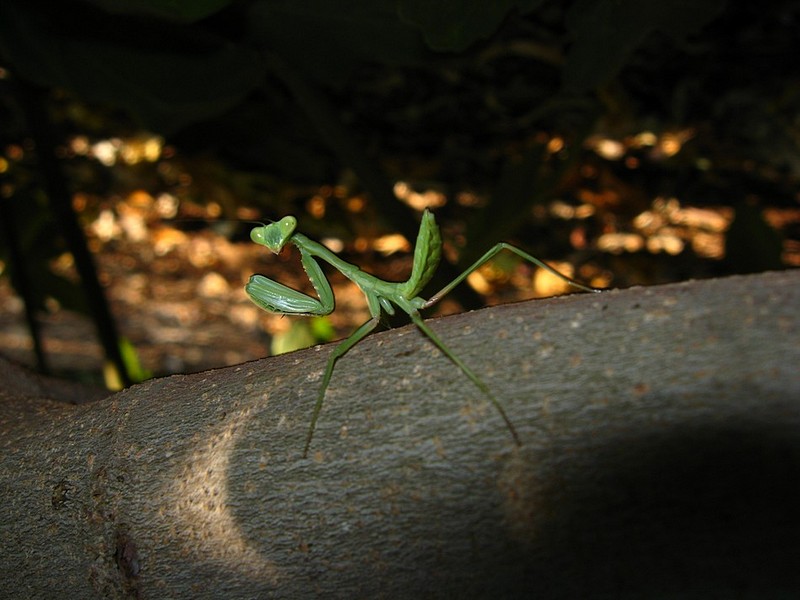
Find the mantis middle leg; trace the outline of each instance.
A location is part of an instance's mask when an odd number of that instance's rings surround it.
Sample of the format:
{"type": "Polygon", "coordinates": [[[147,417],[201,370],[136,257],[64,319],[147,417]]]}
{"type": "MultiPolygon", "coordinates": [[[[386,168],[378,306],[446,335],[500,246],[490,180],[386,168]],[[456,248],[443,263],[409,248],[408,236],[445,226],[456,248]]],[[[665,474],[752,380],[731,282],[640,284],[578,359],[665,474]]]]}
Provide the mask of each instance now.
{"type": "Polygon", "coordinates": [[[372,331],[378,324],[380,320],[379,315],[376,315],[356,329],[352,334],[338,345],[329,356],[324,373],[316,402],[313,410],[312,417],[309,427],[303,452],[303,458],[307,457],[308,452],[314,432],[316,423],[323,404],[326,391],[332,376],[333,371],[337,360],[345,354],[355,345],[372,331]]]}

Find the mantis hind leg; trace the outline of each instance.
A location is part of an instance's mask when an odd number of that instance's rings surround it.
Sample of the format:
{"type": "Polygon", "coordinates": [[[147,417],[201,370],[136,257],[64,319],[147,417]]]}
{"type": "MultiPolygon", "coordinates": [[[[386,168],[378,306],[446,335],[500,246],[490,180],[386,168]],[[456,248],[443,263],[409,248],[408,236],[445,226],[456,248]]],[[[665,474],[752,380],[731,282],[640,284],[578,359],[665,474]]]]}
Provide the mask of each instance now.
{"type": "Polygon", "coordinates": [[[322,407],[326,391],[330,382],[336,362],[340,358],[362,339],[368,335],[379,324],[379,316],[375,316],[363,324],[333,350],[328,359],[315,405],[313,410],[312,417],[307,434],[303,454],[303,458],[307,457],[317,421],[322,407]]]}
{"type": "Polygon", "coordinates": [[[461,370],[484,395],[489,399],[504,421],[513,438],[516,445],[520,446],[521,442],[515,428],[506,413],[503,407],[491,392],[486,384],[456,355],[448,348],[435,332],[427,326],[417,311],[408,311],[411,320],[450,360],[458,366],[461,370]]]}
{"type": "Polygon", "coordinates": [[[539,267],[544,269],[566,281],[572,287],[588,292],[601,292],[602,290],[582,284],[565,275],[539,259],[508,243],[502,242],[495,245],[456,278],[436,294],[419,306],[420,309],[428,308],[438,302],[448,293],[471,274],[471,273],[490,260],[501,251],[507,250],[515,254],[529,262],[539,267]]]}

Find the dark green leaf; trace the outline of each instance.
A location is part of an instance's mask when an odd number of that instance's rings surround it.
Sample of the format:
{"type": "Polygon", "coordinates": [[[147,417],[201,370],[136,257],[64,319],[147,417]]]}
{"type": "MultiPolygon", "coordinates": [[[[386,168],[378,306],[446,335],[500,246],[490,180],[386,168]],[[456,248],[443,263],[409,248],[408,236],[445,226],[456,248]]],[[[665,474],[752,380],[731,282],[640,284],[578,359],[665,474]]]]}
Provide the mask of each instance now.
{"type": "Polygon", "coordinates": [[[447,52],[462,52],[477,41],[491,36],[497,29],[503,20],[514,8],[522,12],[529,12],[542,4],[544,0],[501,0],[489,2],[478,0],[449,0],[437,2],[431,2],[424,0],[398,0],[398,10],[400,17],[419,28],[423,33],[427,44],[433,50],[447,52]]]}
{"type": "Polygon", "coordinates": [[[168,133],[194,122],[217,115],[235,105],[263,79],[263,68],[256,52],[229,43],[199,29],[145,19],[109,15],[94,9],[70,3],[0,3],[0,54],[18,74],[42,86],[67,88],[85,100],[126,108],[149,128],[168,133]]]}
{"type": "Polygon", "coordinates": [[[414,28],[398,19],[393,0],[350,0],[335,2],[327,0],[309,0],[299,3],[292,0],[256,0],[248,12],[249,35],[254,44],[271,49],[318,81],[340,82],[349,75],[355,65],[366,62],[400,65],[416,64],[423,58],[425,49],[421,36],[414,28]]]}
{"type": "Polygon", "coordinates": [[[657,2],[640,2],[636,0],[578,0],[568,12],[566,24],[573,41],[565,66],[563,83],[565,88],[572,92],[582,92],[607,82],[616,75],[625,64],[633,51],[654,31],[660,31],[676,39],[682,39],[699,30],[721,12],[726,0],[661,0],[657,2]]]}
{"type": "Polygon", "coordinates": [[[111,13],[135,15],[147,14],[163,18],[184,22],[193,22],[207,17],[230,5],[232,0],[100,0],[84,0],[111,13]]]}

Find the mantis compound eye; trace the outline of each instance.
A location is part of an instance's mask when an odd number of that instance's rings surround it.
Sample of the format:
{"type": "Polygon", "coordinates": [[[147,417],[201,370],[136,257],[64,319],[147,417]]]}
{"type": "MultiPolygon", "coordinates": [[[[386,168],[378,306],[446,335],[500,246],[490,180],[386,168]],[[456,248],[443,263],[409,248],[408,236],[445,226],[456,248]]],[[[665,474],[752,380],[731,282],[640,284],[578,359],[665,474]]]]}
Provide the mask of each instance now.
{"type": "Polygon", "coordinates": [[[275,224],[280,232],[281,237],[284,241],[284,244],[292,236],[297,226],[297,221],[295,217],[291,216],[286,216],[279,221],[275,224]]]}

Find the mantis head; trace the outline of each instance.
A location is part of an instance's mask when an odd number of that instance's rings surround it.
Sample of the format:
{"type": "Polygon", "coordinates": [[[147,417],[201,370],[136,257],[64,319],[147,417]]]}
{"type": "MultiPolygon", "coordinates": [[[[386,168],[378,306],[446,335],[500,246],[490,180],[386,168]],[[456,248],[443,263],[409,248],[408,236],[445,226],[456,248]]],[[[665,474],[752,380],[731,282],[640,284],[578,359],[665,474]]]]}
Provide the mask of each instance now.
{"type": "Polygon", "coordinates": [[[287,216],[278,221],[252,229],[250,235],[252,241],[258,244],[263,245],[276,254],[280,253],[282,249],[292,236],[297,225],[297,221],[295,217],[291,216],[287,216]]]}

